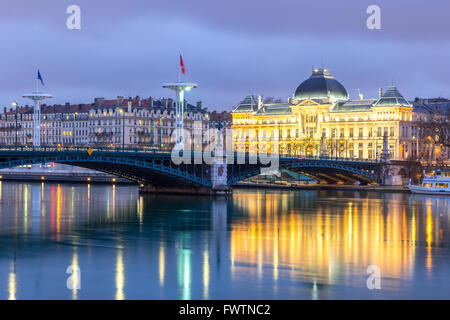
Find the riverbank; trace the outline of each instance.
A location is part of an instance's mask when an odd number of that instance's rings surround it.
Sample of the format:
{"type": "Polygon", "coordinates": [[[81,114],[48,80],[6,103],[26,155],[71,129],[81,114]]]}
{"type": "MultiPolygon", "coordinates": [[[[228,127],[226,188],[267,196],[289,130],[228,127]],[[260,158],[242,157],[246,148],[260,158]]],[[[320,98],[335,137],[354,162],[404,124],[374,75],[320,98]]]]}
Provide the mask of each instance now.
{"type": "Polygon", "coordinates": [[[58,164],[46,164],[42,165],[37,165],[26,167],[20,167],[8,169],[0,169],[0,180],[9,181],[27,181],[31,182],[40,181],[68,182],[79,183],[113,183],[134,184],[134,182],[109,174],[88,169],[58,164]]]}
{"type": "Polygon", "coordinates": [[[401,192],[410,193],[410,190],[405,186],[376,186],[370,185],[366,186],[342,185],[325,185],[315,184],[289,185],[275,184],[253,183],[239,183],[232,188],[255,188],[270,189],[293,190],[334,190],[357,191],[364,191],[387,192],[401,192]]]}

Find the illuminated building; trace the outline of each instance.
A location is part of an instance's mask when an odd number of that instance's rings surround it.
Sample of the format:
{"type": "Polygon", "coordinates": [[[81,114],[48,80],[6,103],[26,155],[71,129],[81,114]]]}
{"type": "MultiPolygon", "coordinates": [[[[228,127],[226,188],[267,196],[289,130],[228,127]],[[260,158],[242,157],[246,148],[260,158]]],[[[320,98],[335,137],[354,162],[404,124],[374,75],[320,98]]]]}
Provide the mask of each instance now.
{"type": "Polygon", "coordinates": [[[414,105],[404,98],[395,86],[389,86],[385,93],[380,89],[378,99],[364,99],[362,95],[356,100],[351,100],[344,86],[335,80],[328,69],[314,69],[311,76],[299,85],[292,98],[285,102],[262,103],[261,96],[248,95],[232,112],[234,147],[236,151],[249,151],[249,143],[256,143],[260,151],[272,152],[274,142],[279,139],[279,153],[286,154],[312,156],[326,155],[336,157],[371,159],[379,158],[382,150],[383,136],[387,133],[391,159],[407,160],[412,159],[419,149],[424,149],[429,142],[424,136],[418,143],[413,133],[417,130],[414,119],[421,111],[416,109],[414,105]],[[320,146],[323,138],[326,149],[320,146]]]}

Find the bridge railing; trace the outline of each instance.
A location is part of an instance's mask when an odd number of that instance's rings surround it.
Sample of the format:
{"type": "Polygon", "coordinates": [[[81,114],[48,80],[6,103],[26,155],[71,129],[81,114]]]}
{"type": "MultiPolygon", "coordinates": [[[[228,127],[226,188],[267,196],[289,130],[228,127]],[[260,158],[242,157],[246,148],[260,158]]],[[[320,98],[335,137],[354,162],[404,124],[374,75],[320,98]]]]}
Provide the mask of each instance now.
{"type": "Polygon", "coordinates": [[[168,151],[161,150],[154,148],[118,148],[108,147],[86,146],[79,146],[75,147],[69,146],[60,146],[62,147],[54,146],[42,146],[38,147],[32,146],[4,146],[0,145],[0,151],[41,151],[45,152],[54,151],[72,151],[77,152],[82,151],[86,152],[89,150],[95,151],[112,152],[131,152],[154,153],[167,153],[168,151]]]}
{"type": "MultiPolygon", "coordinates": [[[[90,150],[99,152],[111,152],[140,153],[153,154],[162,153],[166,154],[172,152],[169,150],[162,150],[155,148],[132,148],[110,147],[88,146],[42,146],[38,147],[30,146],[10,146],[0,145],[0,151],[23,151],[21,152],[33,151],[52,152],[57,151],[72,152],[86,152],[90,150]]],[[[298,161],[307,160],[325,160],[332,161],[374,163],[379,163],[379,159],[363,159],[352,157],[343,157],[321,156],[301,156],[289,154],[279,154],[279,158],[290,159],[297,159],[298,161]]],[[[259,156],[255,154],[245,153],[244,158],[258,158],[259,156]]],[[[224,153],[224,156],[241,156],[240,152],[235,152],[232,154],[228,154],[224,153]]],[[[196,151],[191,151],[193,155],[196,155],[196,151]]],[[[269,158],[277,155],[268,155],[269,158]]]]}

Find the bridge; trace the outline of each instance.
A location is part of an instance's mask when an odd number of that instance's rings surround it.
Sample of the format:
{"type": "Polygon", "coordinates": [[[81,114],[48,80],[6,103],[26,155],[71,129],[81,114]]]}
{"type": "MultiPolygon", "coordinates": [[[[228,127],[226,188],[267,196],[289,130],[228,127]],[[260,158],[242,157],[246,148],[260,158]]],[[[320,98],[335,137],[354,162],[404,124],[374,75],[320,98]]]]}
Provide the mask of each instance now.
{"type": "MultiPolygon", "coordinates": [[[[229,192],[232,186],[243,180],[260,174],[262,168],[269,168],[270,164],[264,163],[259,159],[246,154],[228,154],[223,160],[208,164],[204,161],[193,161],[178,164],[174,163],[172,153],[149,149],[128,149],[69,147],[27,147],[23,146],[13,147],[0,146],[0,169],[28,165],[53,162],[86,168],[107,173],[133,181],[140,185],[142,191],[153,192],[196,193],[200,194],[223,193],[229,192]]],[[[375,182],[380,184],[383,180],[382,174],[386,174],[385,165],[381,161],[342,158],[320,157],[300,157],[289,155],[279,155],[277,164],[278,168],[291,170],[313,178],[323,183],[336,183],[340,181],[351,183],[358,181],[364,184],[375,182]]],[[[197,154],[192,153],[191,159],[195,158],[197,154]]]]}

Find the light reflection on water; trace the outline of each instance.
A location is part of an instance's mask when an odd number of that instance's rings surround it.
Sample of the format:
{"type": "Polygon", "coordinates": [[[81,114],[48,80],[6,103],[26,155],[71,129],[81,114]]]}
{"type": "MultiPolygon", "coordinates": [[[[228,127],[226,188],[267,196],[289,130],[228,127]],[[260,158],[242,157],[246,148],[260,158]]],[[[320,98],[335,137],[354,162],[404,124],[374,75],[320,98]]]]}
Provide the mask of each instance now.
{"type": "Polygon", "coordinates": [[[450,298],[450,284],[449,217],[450,197],[381,193],[362,193],[338,191],[290,191],[238,190],[229,198],[139,195],[135,187],[125,186],[9,183],[0,181],[0,299],[244,299],[450,298]],[[379,265],[382,277],[381,290],[368,290],[366,268],[371,265],[379,265]],[[66,282],[69,276],[65,271],[71,264],[81,269],[81,290],[67,289],[66,282]]]}

